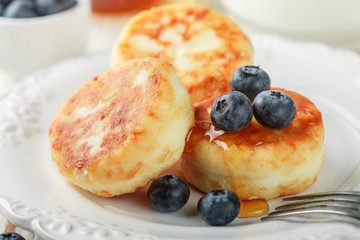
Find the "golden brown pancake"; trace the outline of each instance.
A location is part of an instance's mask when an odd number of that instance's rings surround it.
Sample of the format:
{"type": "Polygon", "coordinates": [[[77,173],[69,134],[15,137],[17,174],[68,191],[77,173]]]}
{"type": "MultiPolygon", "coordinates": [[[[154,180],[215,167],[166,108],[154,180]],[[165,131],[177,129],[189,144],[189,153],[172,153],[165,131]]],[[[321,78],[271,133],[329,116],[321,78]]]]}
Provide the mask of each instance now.
{"type": "Polygon", "coordinates": [[[248,38],[236,23],[230,17],[214,12],[208,8],[197,6],[171,5],[166,5],[141,12],[130,20],[120,34],[112,50],[111,65],[114,66],[129,59],[145,57],[155,57],[160,58],[172,64],[175,68],[176,73],[187,89],[193,102],[198,102],[219,94],[230,90],[229,80],[234,70],[243,65],[251,64],[253,56],[253,48],[248,38]]]}
{"type": "Polygon", "coordinates": [[[130,61],[117,66],[92,79],[77,90],[58,111],[49,129],[52,158],[62,175],[75,184],[98,195],[108,197],[132,192],[146,185],[166,169],[170,167],[179,159],[184,148],[186,134],[194,123],[194,115],[191,101],[186,89],[176,75],[171,65],[159,59],[153,58],[144,58],[130,61]]]}
{"type": "Polygon", "coordinates": [[[297,110],[295,118],[289,126],[280,130],[263,127],[253,118],[248,127],[240,131],[234,132],[227,132],[217,129],[212,125],[210,117],[210,110],[215,97],[194,105],[196,123],[188,135],[182,159],[181,166],[187,181],[199,189],[205,192],[218,188],[230,189],[236,192],[242,200],[255,198],[270,199],[303,191],[314,183],[322,167],[324,156],[323,146],[324,136],[324,129],[321,114],[314,104],[305,97],[297,93],[283,89],[277,89],[285,92],[294,100],[297,110]]]}

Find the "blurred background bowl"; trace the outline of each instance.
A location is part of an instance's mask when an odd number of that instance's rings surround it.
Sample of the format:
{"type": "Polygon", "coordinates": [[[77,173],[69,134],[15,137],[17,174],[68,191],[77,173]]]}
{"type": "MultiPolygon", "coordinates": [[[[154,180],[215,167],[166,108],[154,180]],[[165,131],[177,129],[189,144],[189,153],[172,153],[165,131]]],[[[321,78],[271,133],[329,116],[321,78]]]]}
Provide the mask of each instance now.
{"type": "Polygon", "coordinates": [[[18,79],[29,73],[42,68],[47,67],[65,58],[76,56],[81,54],[85,51],[88,34],[88,25],[90,9],[89,0],[78,0],[76,5],[64,11],[50,15],[30,18],[10,18],[0,17],[0,71],[4,75],[18,79]]]}
{"type": "Polygon", "coordinates": [[[300,0],[296,1],[282,0],[220,0],[219,2],[227,13],[233,14],[242,25],[248,27],[248,31],[275,34],[300,40],[309,41],[319,41],[335,45],[352,42],[359,42],[360,38],[360,19],[359,15],[360,9],[360,0],[300,0]]]}

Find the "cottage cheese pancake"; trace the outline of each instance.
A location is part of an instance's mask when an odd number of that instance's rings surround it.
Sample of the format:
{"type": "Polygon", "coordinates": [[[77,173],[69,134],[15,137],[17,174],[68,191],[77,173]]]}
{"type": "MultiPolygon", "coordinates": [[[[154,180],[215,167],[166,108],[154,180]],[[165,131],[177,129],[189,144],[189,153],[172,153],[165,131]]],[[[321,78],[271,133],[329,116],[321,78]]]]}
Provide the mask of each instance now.
{"type": "Polygon", "coordinates": [[[198,102],[206,99],[210,97],[230,90],[229,83],[231,75],[235,69],[243,65],[252,64],[253,48],[248,38],[237,25],[228,17],[215,12],[207,8],[196,6],[168,5],[141,12],[133,18],[128,23],[119,36],[113,48],[111,60],[111,65],[113,66],[130,59],[150,56],[160,58],[172,64],[175,68],[176,72],[180,79],[187,88],[193,102],[198,102]]]}
{"type": "Polygon", "coordinates": [[[194,121],[194,115],[191,101],[188,92],[176,75],[171,65],[159,59],[153,58],[134,59],[119,65],[92,79],[77,90],[58,111],[49,129],[52,158],[57,165],[61,174],[77,185],[98,195],[108,197],[133,192],[137,189],[146,185],[166,169],[170,167],[179,159],[184,148],[186,134],[193,125],[194,121]]]}
{"type": "Polygon", "coordinates": [[[210,110],[215,97],[194,105],[196,122],[188,136],[181,164],[186,179],[193,185],[199,189],[206,192],[216,188],[230,189],[236,192],[241,200],[257,198],[271,199],[276,197],[300,192],[311,186],[315,181],[322,167],[324,156],[323,146],[324,136],[324,130],[321,113],[312,102],[300,94],[282,89],[275,89],[285,92],[294,100],[297,110],[295,118],[289,126],[279,130],[263,127],[253,118],[248,127],[240,131],[234,132],[226,132],[215,128],[212,124],[210,118],[210,110]]]}

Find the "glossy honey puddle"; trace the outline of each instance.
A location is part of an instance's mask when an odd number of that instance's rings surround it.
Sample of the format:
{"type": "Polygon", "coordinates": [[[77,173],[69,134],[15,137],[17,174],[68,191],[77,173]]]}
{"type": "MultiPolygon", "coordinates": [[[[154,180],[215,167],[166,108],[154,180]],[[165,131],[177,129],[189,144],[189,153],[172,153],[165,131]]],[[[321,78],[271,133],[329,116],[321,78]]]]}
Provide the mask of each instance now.
{"type": "Polygon", "coordinates": [[[252,200],[242,200],[240,206],[240,211],[238,217],[238,218],[242,218],[257,217],[267,214],[269,211],[269,206],[266,200],[262,199],[254,199],[252,200]]]}

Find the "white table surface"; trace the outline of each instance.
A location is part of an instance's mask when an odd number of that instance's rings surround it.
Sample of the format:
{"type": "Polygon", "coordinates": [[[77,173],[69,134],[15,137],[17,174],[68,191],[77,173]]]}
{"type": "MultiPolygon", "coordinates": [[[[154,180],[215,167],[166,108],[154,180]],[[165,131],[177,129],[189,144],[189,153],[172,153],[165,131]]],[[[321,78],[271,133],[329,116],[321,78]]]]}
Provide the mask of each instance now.
{"type": "MultiPolygon", "coordinates": [[[[121,29],[127,21],[133,14],[127,13],[129,14],[123,14],[116,16],[96,15],[92,14],[90,20],[89,41],[84,54],[91,54],[111,51],[112,46],[116,39],[121,29]]],[[[40,238],[25,230],[18,228],[7,220],[5,217],[0,214],[0,233],[5,232],[17,232],[23,236],[28,240],[40,239],[40,238]]],[[[6,76],[0,73],[0,100],[11,88],[18,80],[17,80],[10,76],[6,76]]],[[[342,43],[331,46],[338,47],[348,49],[357,53],[360,54],[360,38],[359,41],[354,41],[350,43],[342,43]]],[[[182,0],[182,2],[199,3],[205,5],[212,5],[210,0],[182,0]]],[[[258,31],[243,26],[243,29],[250,35],[259,33],[258,31]]],[[[169,2],[180,2],[178,1],[173,0],[169,2]]]]}

